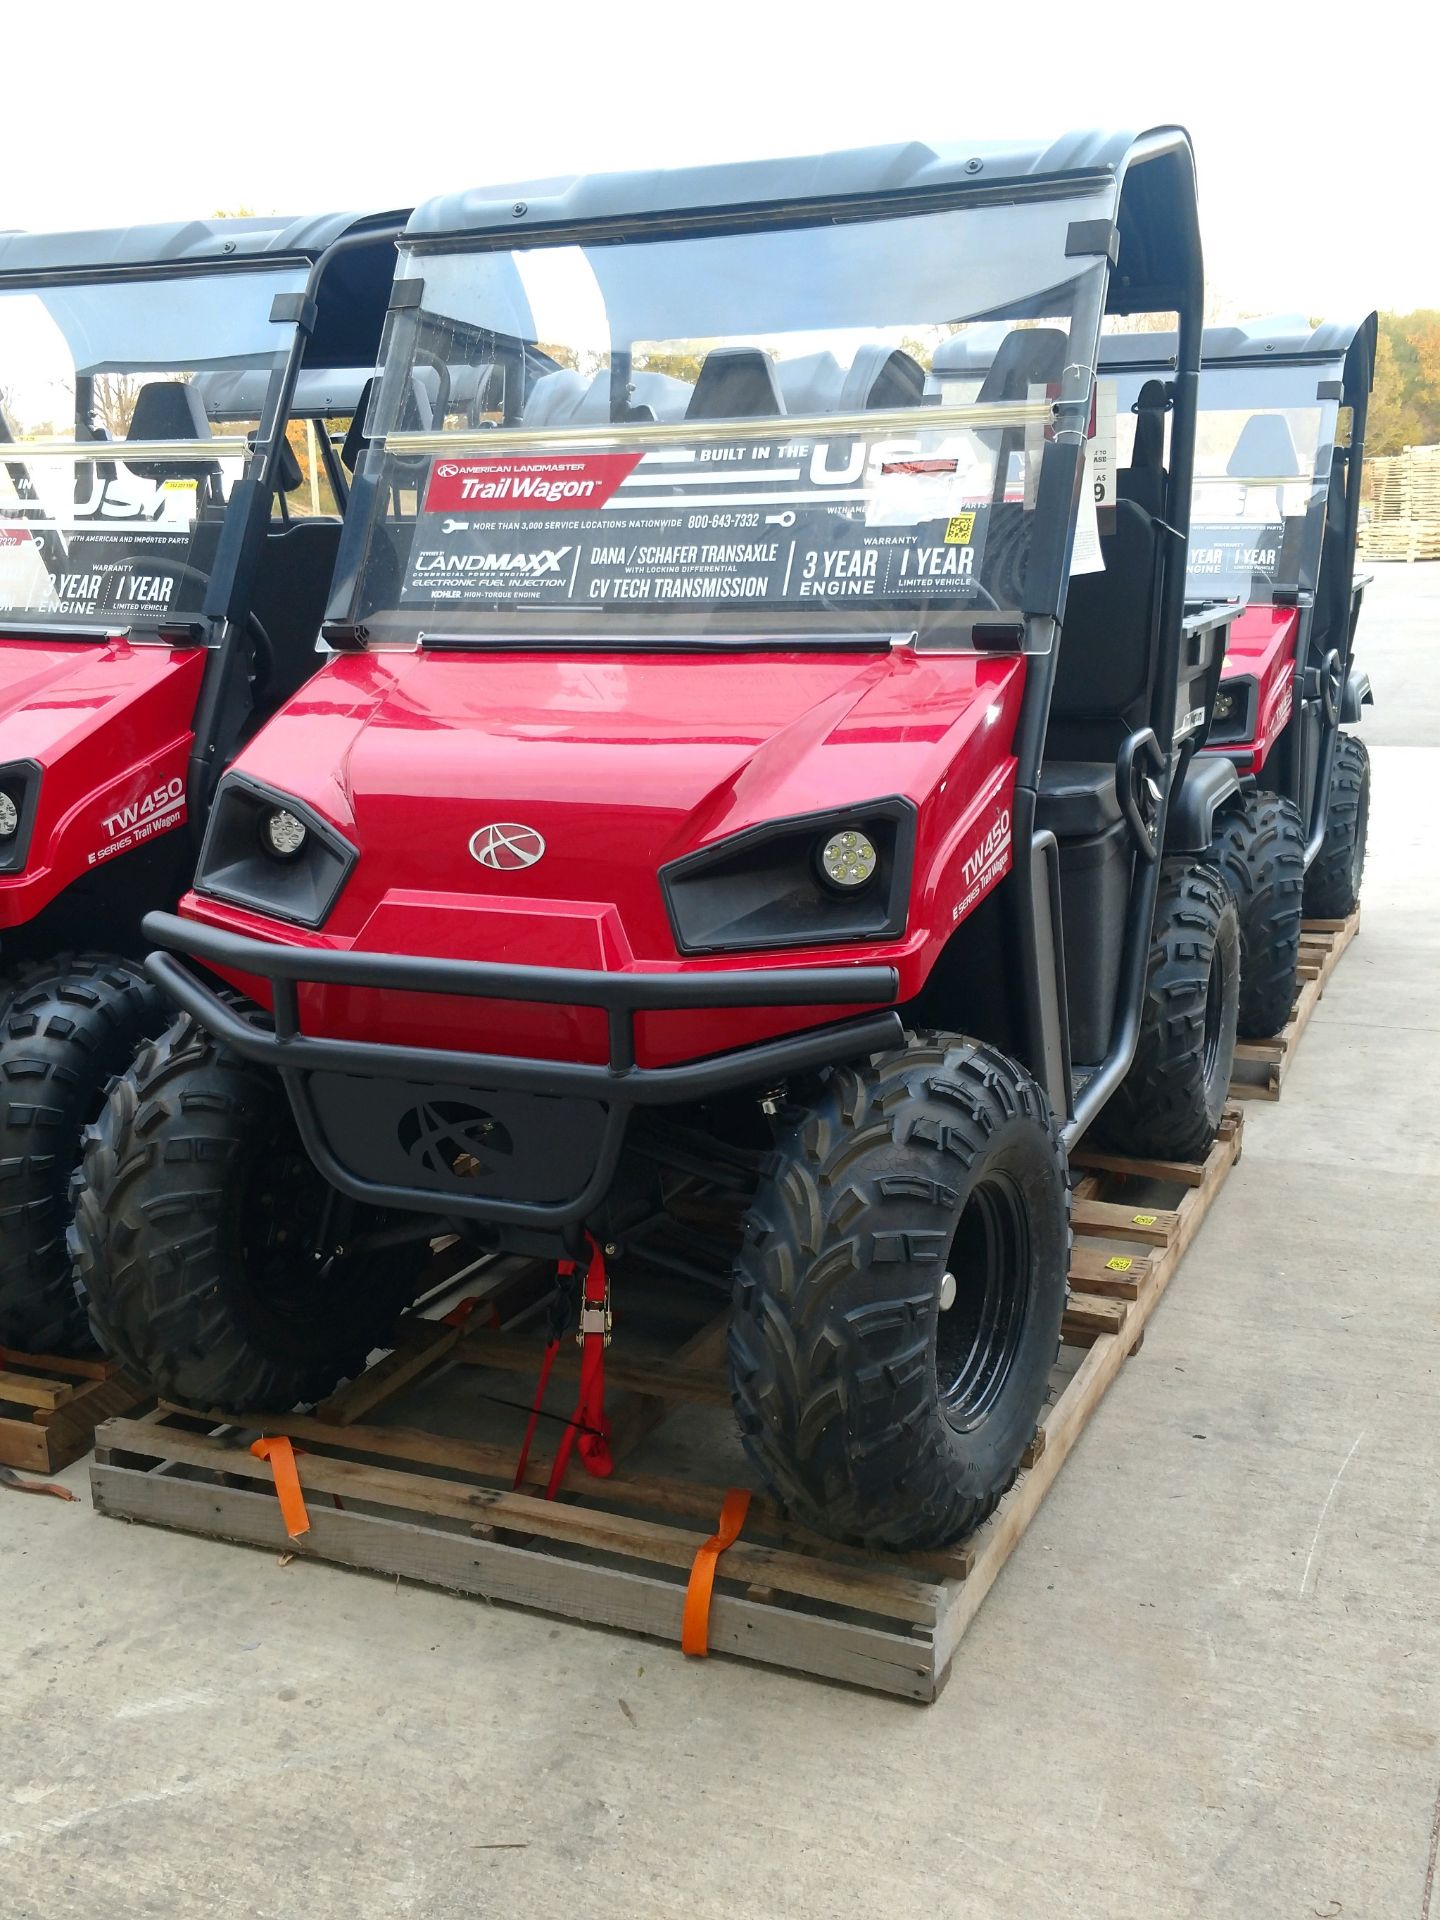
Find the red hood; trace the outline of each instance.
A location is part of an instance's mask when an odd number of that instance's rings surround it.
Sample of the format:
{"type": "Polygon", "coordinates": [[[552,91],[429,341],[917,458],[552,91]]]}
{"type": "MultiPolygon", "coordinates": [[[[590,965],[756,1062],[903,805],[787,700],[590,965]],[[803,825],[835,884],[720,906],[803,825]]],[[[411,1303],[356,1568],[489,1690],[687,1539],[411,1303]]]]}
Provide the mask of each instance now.
{"type": "Polygon", "coordinates": [[[22,872],[0,876],[0,927],[26,923],[78,877],[185,821],[184,779],[204,658],[203,649],[131,645],[125,641],[7,640],[0,628],[0,765],[28,762],[39,768],[38,798],[22,872]]]}
{"type": "MultiPolygon", "coordinates": [[[[637,956],[675,958],[654,869],[675,857],[757,823],[902,793],[921,806],[962,751],[1006,715],[985,759],[1008,753],[1020,683],[1017,661],[921,655],[902,649],[882,653],[627,656],[379,654],[338,659],[312,680],[247,748],[236,769],[312,802],[358,845],[362,857],[326,931],[354,939],[387,896],[422,893],[533,909],[541,902],[623,903],[627,942],[637,956]],[[497,874],[468,856],[471,837],[489,823],[534,827],[547,843],[543,860],[527,870],[497,874]]],[[[378,928],[366,930],[359,944],[379,946],[378,928]]]]}

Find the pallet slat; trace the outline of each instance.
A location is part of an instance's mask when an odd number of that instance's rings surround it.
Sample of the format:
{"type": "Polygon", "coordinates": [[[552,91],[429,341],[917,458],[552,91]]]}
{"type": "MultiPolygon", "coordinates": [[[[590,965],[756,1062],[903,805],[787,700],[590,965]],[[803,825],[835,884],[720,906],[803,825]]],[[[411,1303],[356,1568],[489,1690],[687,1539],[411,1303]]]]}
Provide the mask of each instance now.
{"type": "MultiPolygon", "coordinates": [[[[574,1490],[557,1503],[508,1489],[512,1448],[352,1418],[342,1423],[324,1409],[265,1422],[267,1431],[287,1431],[303,1449],[299,1470],[310,1501],[311,1530],[296,1547],[286,1539],[266,1467],[242,1445],[252,1427],[212,1416],[163,1410],[155,1421],[113,1420],[100,1431],[92,1485],[98,1510],[409,1578],[676,1640],[687,1569],[718,1514],[723,1489],[623,1469],[606,1483],[573,1473],[574,1490]],[[201,1419],[219,1431],[194,1432],[201,1419]],[[166,1461],[175,1471],[144,1471],[166,1461]]],[[[985,1528],[961,1547],[931,1555],[879,1556],[839,1548],[787,1523],[774,1503],[756,1496],[747,1531],[721,1561],[711,1621],[711,1649],[924,1702],[937,1695],[960,1640],[1100,1400],[1142,1338],[1146,1323],[1242,1147],[1241,1110],[1233,1109],[1203,1167],[1176,1169],[1168,1163],[1124,1163],[1085,1171],[1064,1336],[1075,1361],[1027,1454],[1020,1478],[985,1528]],[[1150,1207],[1106,1197],[1110,1184],[1167,1178],[1181,1191],[1175,1205],[1150,1207]]],[[[704,1327],[665,1364],[607,1355],[607,1369],[648,1432],[681,1406],[713,1407],[727,1398],[719,1370],[724,1322],[704,1327]]],[[[534,1375],[540,1346],[505,1334],[460,1332],[452,1341],[434,1334],[431,1356],[534,1375]]],[[[379,1409],[431,1337],[420,1327],[368,1396],[343,1391],[342,1412],[379,1409]]]]}
{"type": "Polygon", "coordinates": [[[1360,929],[1360,908],[1345,919],[1307,921],[1302,925],[1300,983],[1288,1022],[1280,1034],[1269,1040],[1238,1042],[1235,1051],[1236,1067],[1229,1090],[1231,1099],[1278,1100],[1301,1038],[1314,1013],[1337,962],[1360,929]]]}
{"type": "Polygon", "coordinates": [[[57,1473],[89,1450],[97,1424],[135,1407],[146,1397],[122,1372],[116,1363],[105,1358],[38,1355],[6,1349],[0,1375],[0,1464],[41,1473],[57,1473]]]}

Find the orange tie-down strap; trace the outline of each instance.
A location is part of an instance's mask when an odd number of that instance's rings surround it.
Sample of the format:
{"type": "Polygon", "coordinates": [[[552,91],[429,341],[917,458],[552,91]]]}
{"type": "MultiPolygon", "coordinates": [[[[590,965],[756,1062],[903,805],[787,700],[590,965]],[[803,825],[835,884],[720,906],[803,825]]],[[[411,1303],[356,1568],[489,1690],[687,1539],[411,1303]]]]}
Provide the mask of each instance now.
{"type": "Polygon", "coordinates": [[[709,1622],[713,1587],[720,1555],[736,1541],[743,1527],[752,1497],[747,1489],[730,1489],[725,1496],[716,1531],[697,1551],[689,1579],[683,1611],[681,1644],[684,1655],[704,1658],[709,1652],[709,1622]]]}
{"type": "Polygon", "coordinates": [[[257,1439],[249,1449],[254,1456],[270,1465],[284,1525],[290,1538],[295,1539],[310,1531],[310,1523],[295,1461],[295,1451],[290,1437],[284,1435],[257,1439]]]}

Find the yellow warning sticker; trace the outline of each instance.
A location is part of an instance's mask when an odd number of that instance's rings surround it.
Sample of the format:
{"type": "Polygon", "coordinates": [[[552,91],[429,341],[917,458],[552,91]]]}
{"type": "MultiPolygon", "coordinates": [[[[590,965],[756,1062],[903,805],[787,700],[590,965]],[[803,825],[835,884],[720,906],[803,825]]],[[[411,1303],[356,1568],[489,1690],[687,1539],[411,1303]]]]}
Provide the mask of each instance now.
{"type": "Polygon", "coordinates": [[[1148,1227],[1156,1224],[1157,1216],[1152,1213],[1137,1213],[1132,1216],[1132,1223],[1137,1226],[1148,1227]]]}
{"type": "Polygon", "coordinates": [[[972,540],[976,515],[974,511],[966,511],[950,517],[947,523],[944,539],[945,544],[954,544],[969,545],[972,540]]]}
{"type": "Polygon", "coordinates": [[[1132,1258],[1127,1256],[1113,1256],[1105,1262],[1107,1269],[1119,1272],[1125,1272],[1131,1270],[1133,1263],[1132,1258]]]}

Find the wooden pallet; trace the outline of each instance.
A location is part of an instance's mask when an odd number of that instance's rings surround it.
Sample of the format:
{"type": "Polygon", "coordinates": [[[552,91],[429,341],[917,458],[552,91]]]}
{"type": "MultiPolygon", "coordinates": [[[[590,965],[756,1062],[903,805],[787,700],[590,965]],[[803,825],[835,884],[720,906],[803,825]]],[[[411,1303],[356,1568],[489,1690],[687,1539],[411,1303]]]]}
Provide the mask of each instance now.
{"type": "MultiPolygon", "coordinates": [[[[516,1429],[536,1375],[540,1336],[469,1329],[412,1319],[396,1352],[313,1414],[236,1419],[163,1405],[148,1420],[112,1419],[97,1433],[91,1492],[98,1512],[329,1561],[678,1643],[687,1572],[718,1518],[727,1479],[744,1480],[723,1374],[724,1319],[703,1324],[661,1361],[638,1354],[640,1331],[629,1317],[607,1361],[617,1472],[601,1482],[573,1467],[560,1501],[539,1498],[548,1464],[537,1464],[521,1491],[512,1490],[516,1429]],[[248,1451],[260,1432],[289,1434],[297,1448],[311,1529],[296,1542],[286,1536],[267,1465],[248,1451]],[[437,1430],[436,1407],[448,1385],[461,1393],[468,1415],[460,1436],[437,1430]],[[478,1399],[492,1437],[476,1439],[478,1399]],[[682,1471],[701,1457],[705,1482],[682,1471]],[[511,1436],[493,1434],[508,1412],[511,1436]]],[[[773,1502],[755,1494],[741,1537],[722,1557],[710,1618],[711,1650],[924,1702],[936,1698],[963,1635],[1126,1357],[1138,1348],[1148,1319],[1242,1148],[1242,1113],[1231,1107],[1205,1163],[1133,1162],[1097,1154],[1077,1154],[1071,1294],[1049,1407],[1014,1486],[988,1524],[961,1548],[913,1557],[848,1552],[791,1524],[773,1502]]],[[[575,1378],[577,1349],[566,1347],[555,1378],[575,1378]]],[[[563,1385],[551,1398],[570,1408],[563,1385]]]]}
{"type": "Polygon", "coordinates": [[[1361,908],[1357,907],[1346,919],[1333,920],[1314,919],[1303,922],[1298,971],[1298,988],[1289,1019],[1279,1035],[1267,1041],[1238,1041],[1235,1052],[1235,1064],[1229,1091],[1232,1099],[1278,1100],[1297,1047],[1342,953],[1359,932],[1361,908]]]}
{"type": "Polygon", "coordinates": [[[97,1425],[129,1411],[150,1397],[123,1374],[118,1364],[98,1354],[87,1358],[29,1354],[6,1349],[0,1356],[0,1464],[45,1473],[56,1473],[90,1450],[97,1425]]]}

